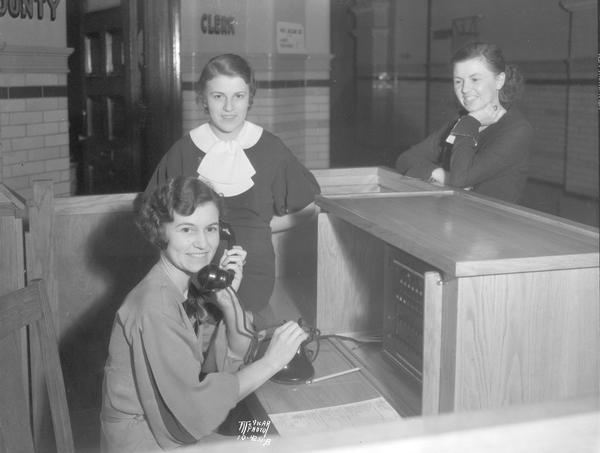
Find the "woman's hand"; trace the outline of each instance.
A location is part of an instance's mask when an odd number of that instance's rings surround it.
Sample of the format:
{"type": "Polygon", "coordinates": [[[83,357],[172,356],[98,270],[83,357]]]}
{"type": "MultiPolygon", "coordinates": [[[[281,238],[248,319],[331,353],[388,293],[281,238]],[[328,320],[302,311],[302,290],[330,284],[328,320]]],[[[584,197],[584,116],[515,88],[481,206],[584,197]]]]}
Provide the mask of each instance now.
{"type": "Polygon", "coordinates": [[[263,358],[277,372],[287,364],[291,360],[298,350],[302,342],[308,338],[308,335],[296,322],[288,321],[276,329],[273,334],[272,338],[266,351],[263,358]]]}
{"type": "Polygon", "coordinates": [[[307,334],[296,322],[288,321],[275,330],[265,354],[259,359],[240,369],[237,374],[239,382],[239,393],[238,398],[242,399],[263,384],[286,365],[290,362],[300,347],[301,343],[308,338],[307,334]]]}
{"type": "Polygon", "coordinates": [[[428,182],[439,185],[445,185],[445,184],[447,177],[447,173],[443,168],[439,167],[433,170],[429,179],[428,182]]]}
{"type": "Polygon", "coordinates": [[[237,291],[241,283],[243,276],[243,267],[246,261],[247,253],[242,247],[235,245],[231,249],[225,250],[220,260],[219,265],[222,268],[228,270],[233,270],[235,274],[233,281],[231,285],[234,290],[237,291]]]}

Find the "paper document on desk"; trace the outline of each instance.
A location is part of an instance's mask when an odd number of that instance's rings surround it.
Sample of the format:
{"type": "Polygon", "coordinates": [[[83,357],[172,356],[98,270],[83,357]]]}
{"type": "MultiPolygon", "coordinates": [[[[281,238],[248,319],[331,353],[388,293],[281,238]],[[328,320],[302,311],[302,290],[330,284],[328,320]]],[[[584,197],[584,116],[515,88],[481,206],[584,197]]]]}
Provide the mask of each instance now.
{"type": "Polygon", "coordinates": [[[382,396],[373,399],[352,403],[309,410],[272,414],[268,414],[272,421],[281,436],[313,433],[377,423],[397,420],[402,418],[382,396]]]}

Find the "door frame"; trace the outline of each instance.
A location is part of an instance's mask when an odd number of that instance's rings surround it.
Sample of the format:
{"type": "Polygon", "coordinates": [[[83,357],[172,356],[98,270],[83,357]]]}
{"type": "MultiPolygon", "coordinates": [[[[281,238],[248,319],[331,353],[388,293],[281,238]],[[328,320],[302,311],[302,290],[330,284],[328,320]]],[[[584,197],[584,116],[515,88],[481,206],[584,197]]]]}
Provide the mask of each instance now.
{"type": "MultiPolygon", "coordinates": [[[[132,80],[127,120],[129,128],[129,139],[133,148],[135,172],[135,188],[140,191],[144,189],[157,163],[173,142],[182,136],[182,119],[180,57],[180,0],[121,0],[121,5],[129,30],[125,58],[130,74],[138,74],[139,81],[132,80]]],[[[86,188],[85,173],[82,168],[83,152],[82,139],[86,133],[85,100],[83,90],[84,64],[81,38],[85,3],[78,0],[67,0],[67,45],[74,50],[69,62],[68,86],[69,136],[71,161],[78,163],[76,194],[90,193],[86,188]]]]}
{"type": "Polygon", "coordinates": [[[145,57],[143,73],[143,97],[148,113],[142,144],[142,183],[145,187],[159,161],[169,148],[182,134],[181,68],[180,61],[181,24],[180,17],[181,11],[180,0],[138,0],[142,6],[141,11],[145,36],[143,48],[145,57]]]}

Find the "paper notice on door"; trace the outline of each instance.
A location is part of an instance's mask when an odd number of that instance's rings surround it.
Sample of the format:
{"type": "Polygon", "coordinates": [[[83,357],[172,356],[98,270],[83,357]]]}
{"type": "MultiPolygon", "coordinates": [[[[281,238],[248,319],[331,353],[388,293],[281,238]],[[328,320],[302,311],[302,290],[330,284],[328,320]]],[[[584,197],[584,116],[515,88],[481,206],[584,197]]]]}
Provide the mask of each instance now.
{"type": "Polygon", "coordinates": [[[298,23],[280,22],[278,21],[276,25],[277,35],[276,39],[277,43],[277,49],[279,53],[292,53],[297,54],[306,52],[305,43],[304,26],[298,23]]]}
{"type": "Polygon", "coordinates": [[[281,436],[313,433],[390,421],[399,420],[401,417],[383,397],[378,397],[373,399],[352,403],[309,410],[272,414],[268,414],[272,421],[281,436]]]}

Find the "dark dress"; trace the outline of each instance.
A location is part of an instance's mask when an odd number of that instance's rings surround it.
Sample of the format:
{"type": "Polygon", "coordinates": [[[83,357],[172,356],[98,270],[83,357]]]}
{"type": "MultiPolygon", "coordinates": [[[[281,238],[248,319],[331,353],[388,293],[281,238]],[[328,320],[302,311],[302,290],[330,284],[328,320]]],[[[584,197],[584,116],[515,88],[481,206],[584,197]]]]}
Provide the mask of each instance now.
{"type": "MultiPolygon", "coordinates": [[[[257,312],[267,306],[273,290],[275,275],[275,259],[271,236],[270,223],[273,215],[283,215],[297,211],[314,201],[314,195],[321,191],[313,174],[303,166],[279,138],[264,129],[262,135],[254,146],[244,151],[257,173],[252,177],[254,185],[244,193],[231,197],[225,197],[225,210],[220,217],[232,226],[237,243],[247,251],[247,261],[244,267],[244,277],[238,293],[241,302],[246,309],[257,312]]],[[[148,193],[171,177],[181,176],[198,176],[197,170],[200,162],[205,153],[196,147],[188,133],[172,146],[159,163],[145,191],[148,193]]],[[[222,256],[220,251],[215,254],[216,261],[222,256]]]]}
{"type": "Polygon", "coordinates": [[[451,187],[464,188],[472,188],[474,192],[509,202],[518,203],[526,183],[528,172],[528,161],[533,135],[533,127],[517,109],[512,107],[498,121],[479,132],[480,123],[474,118],[467,115],[460,117],[458,121],[449,123],[398,156],[396,163],[396,169],[405,175],[427,180],[435,168],[443,167],[442,151],[446,138],[450,130],[456,136],[449,159],[449,172],[446,184],[451,187]]]}

